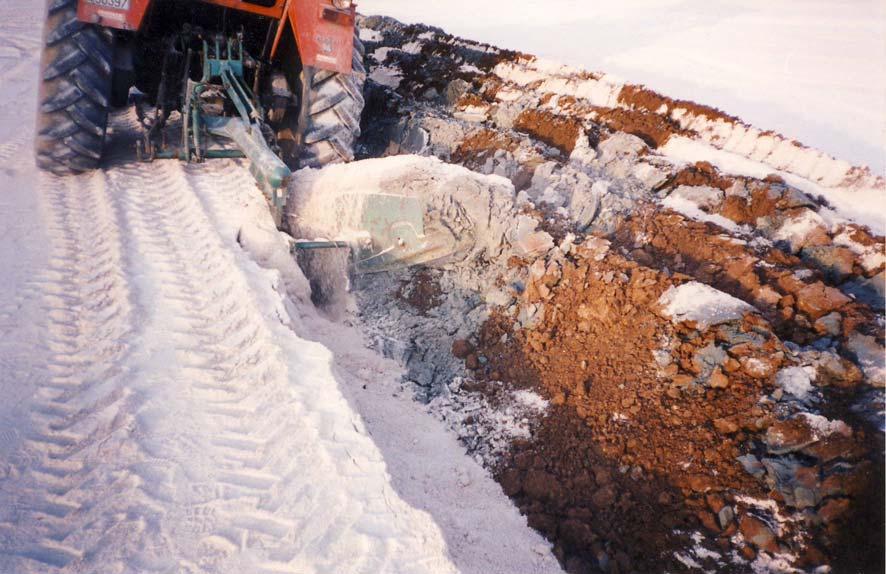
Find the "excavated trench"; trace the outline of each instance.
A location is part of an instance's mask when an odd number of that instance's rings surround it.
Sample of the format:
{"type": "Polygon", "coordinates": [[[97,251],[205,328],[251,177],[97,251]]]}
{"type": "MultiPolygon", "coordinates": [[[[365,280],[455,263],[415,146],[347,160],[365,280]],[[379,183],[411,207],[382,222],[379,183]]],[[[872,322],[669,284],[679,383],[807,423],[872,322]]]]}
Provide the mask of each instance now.
{"type": "MultiPolygon", "coordinates": [[[[427,159],[409,164],[432,179],[461,182],[447,187],[446,201],[479,228],[460,257],[402,270],[350,278],[350,314],[375,349],[401,362],[417,399],[456,432],[469,452],[489,470],[535,528],[553,542],[556,555],[568,572],[716,571],[720,572],[883,571],[883,549],[883,238],[866,227],[835,218],[826,199],[788,185],[780,175],[757,178],[727,174],[705,161],[686,165],[656,151],[673,136],[700,137],[668,115],[676,108],[738,125],[741,121],[705,106],[674,101],[634,85],[624,88],[610,109],[548,91],[545,77],[516,84],[496,72],[498,66],[528,58],[450,36],[438,30],[375,17],[365,19],[369,76],[384,68],[385,82],[369,81],[360,156],[370,158],[416,154],[472,170],[427,159]]],[[[413,178],[392,164],[372,164],[371,173],[396,172],[382,186],[413,178]]],[[[586,73],[569,81],[598,80],[586,73]]]]}

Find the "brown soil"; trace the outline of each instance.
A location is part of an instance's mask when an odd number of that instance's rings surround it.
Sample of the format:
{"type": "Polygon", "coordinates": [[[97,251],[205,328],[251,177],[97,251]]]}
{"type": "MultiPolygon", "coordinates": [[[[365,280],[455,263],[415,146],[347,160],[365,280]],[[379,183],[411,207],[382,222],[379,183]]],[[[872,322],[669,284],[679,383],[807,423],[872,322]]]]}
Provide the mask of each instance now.
{"type": "Polygon", "coordinates": [[[571,117],[561,116],[545,110],[526,110],[517,119],[514,126],[516,130],[521,131],[559,150],[566,156],[572,153],[582,129],[581,121],[571,117]]]}
{"type": "MultiPolygon", "coordinates": [[[[512,260],[510,266],[530,276],[517,300],[519,311],[543,308],[535,325],[523,328],[510,313],[494,315],[470,341],[456,341],[451,350],[472,373],[469,388],[488,391],[492,404],[502,385],[536,390],[552,403],[530,440],[517,442],[496,471],[497,479],[534,526],[554,543],[556,554],[569,572],[685,572],[673,552],[693,547],[692,532],[703,533],[702,546],[721,553],[728,565],[694,557],[704,568],[724,572],[748,572],[731,561],[732,552],[752,561],[759,551],[794,553],[805,570],[829,563],[836,572],[883,572],[883,436],[852,410],[867,391],[861,372],[845,349],[849,337],[858,332],[884,341],[875,313],[834,289],[840,283],[815,261],[776,246],[738,241],[721,229],[639,201],[633,216],[622,222],[606,250],[580,248],[555,261],[512,260]],[[816,410],[829,419],[847,421],[849,432],[811,441],[809,425],[789,416],[784,402],[777,402],[776,371],[796,363],[783,341],[809,345],[828,334],[842,355],[814,383],[824,395],[816,410]],[[675,325],[659,313],[658,297],[672,285],[698,280],[753,304],[760,312],[729,324],[705,330],[693,324],[675,325]],[[817,496],[798,521],[775,533],[771,515],[742,501],[744,496],[775,502],[783,514],[800,513],[785,489],[772,483],[772,473],[753,476],[735,457],[750,454],[767,461],[792,465],[791,478],[817,496]]],[[[688,135],[669,115],[676,108],[735,124],[741,120],[710,107],[665,97],[640,86],[625,86],[618,100],[629,109],[594,108],[572,97],[556,97],[556,110],[527,110],[517,119],[516,129],[568,155],[592,117],[604,130],[628,132],[659,148],[673,134],[688,135]]],[[[727,176],[703,161],[674,173],[657,191],[701,185],[729,191],[715,212],[751,228],[816,207],[775,176],[759,179],[727,176]]],[[[476,170],[497,150],[525,150],[528,138],[487,125],[468,134],[451,159],[476,170]]],[[[450,59],[445,47],[434,47],[405,64],[416,81],[402,85],[400,92],[420,93],[439,79],[428,75],[434,54],[450,59]]],[[[420,274],[413,287],[401,289],[399,296],[423,315],[436,305],[440,294],[434,277],[420,274]]],[[[465,96],[461,104],[493,103],[502,83],[496,76],[472,76],[474,95],[465,96]]],[[[559,242],[572,230],[568,222],[538,211],[541,226],[559,242]]],[[[877,273],[862,270],[857,256],[845,249],[839,252],[854,278],[877,273]]],[[[863,245],[884,245],[861,226],[850,226],[851,239],[863,245]]],[[[812,245],[833,248],[833,237],[824,232],[812,245]]],[[[553,104],[554,95],[540,94],[543,106],[553,104]]],[[[459,76],[456,68],[448,69],[446,79],[459,76]]]]}
{"type": "MultiPolygon", "coordinates": [[[[515,387],[532,388],[550,398],[553,408],[530,441],[517,443],[495,475],[535,527],[555,543],[555,552],[570,572],[644,572],[682,569],[669,549],[692,546],[687,534],[701,531],[707,548],[726,554],[733,549],[751,560],[759,550],[796,553],[807,567],[827,563],[823,549],[841,564],[852,556],[841,556],[839,542],[847,534],[844,526],[863,519],[870,528],[882,515],[857,502],[875,494],[883,471],[862,462],[849,474],[838,470],[840,461],[857,461],[875,448],[863,431],[822,440],[802,451],[809,463],[796,472],[829,486],[839,496],[824,500],[819,507],[820,525],[797,531],[791,524],[781,536],[774,535],[763,516],[740,500],[738,495],[783,501],[779,491],[770,491],[744,469],[735,457],[758,452],[758,445],[774,436],[800,436],[809,428],[779,421],[771,402],[760,402],[760,397],[774,392],[774,373],[787,362],[781,341],[765,318],[749,314],[736,325],[700,330],[692,323],[675,325],[658,314],[657,299],[671,285],[690,279],[685,275],[668,275],[611,252],[601,259],[597,251],[582,251],[560,263],[549,263],[543,275],[529,281],[520,305],[544,306],[544,318],[531,328],[521,329],[508,318],[495,315],[478,334],[475,353],[488,360],[468,365],[479,380],[503,380],[515,387]],[[713,368],[702,359],[715,349],[724,351],[721,364],[713,368]],[[740,529],[752,542],[736,544],[730,539],[740,529]],[[667,350],[668,361],[656,361],[655,350],[667,350]],[[764,373],[750,366],[764,363],[764,373]]],[[[834,399],[826,415],[851,420],[847,407],[834,399]]],[[[718,565],[718,571],[744,572],[743,567],[718,565]]],[[[713,252],[728,246],[714,245],[713,252]]]]}
{"type": "MultiPolygon", "coordinates": [[[[545,320],[530,330],[519,330],[501,316],[489,321],[479,335],[479,350],[489,361],[479,375],[537,389],[550,398],[555,408],[530,442],[515,445],[513,456],[501,468],[497,476],[532,524],[556,542],[557,553],[567,566],[583,572],[608,560],[618,563],[622,571],[660,571],[662,567],[678,568],[674,558],[661,551],[686,543],[674,530],[713,528],[712,535],[726,537],[736,532],[734,523],[722,530],[713,520],[710,503],[730,499],[727,489],[762,495],[766,494],[734,459],[748,450],[748,437],[765,430],[773,418],[766,408],[757,405],[759,396],[772,382],[753,378],[735,368],[739,352],[768,357],[778,353],[779,343],[772,335],[755,350],[739,349],[729,363],[730,373],[713,375],[729,380],[726,389],[693,382],[702,374],[693,359],[699,349],[722,342],[716,332],[701,334],[691,327],[676,327],[653,311],[660,294],[673,283],[662,274],[612,254],[601,263],[581,254],[527,287],[524,304],[545,304],[545,320]],[[657,364],[651,352],[668,339],[678,341],[673,363],[664,368],[657,364]]],[[[742,329],[767,333],[765,321],[749,319],[742,329]]]]}
{"type": "Polygon", "coordinates": [[[681,186],[707,186],[712,187],[726,191],[734,184],[735,178],[725,176],[721,175],[719,171],[708,162],[697,162],[695,165],[686,167],[667,180],[659,189],[672,189],[681,186]]]}
{"type": "Polygon", "coordinates": [[[877,331],[875,315],[865,305],[838,297],[830,289],[827,278],[818,270],[808,268],[800,259],[775,248],[766,248],[757,252],[718,233],[716,226],[686,219],[682,215],[649,207],[642,209],[615,234],[617,243],[632,252],[633,258],[664,268],[684,273],[727,293],[754,304],[773,325],[780,337],[805,345],[821,337],[813,323],[823,314],[809,306],[810,297],[818,291],[833,298],[834,309],[843,315],[841,338],[848,337],[855,329],[869,333],[877,331]],[[794,271],[803,271],[809,274],[804,280],[795,279],[794,271]]]}
{"type": "Polygon", "coordinates": [[[515,151],[521,143],[514,137],[501,131],[486,129],[480,129],[468,135],[457,147],[451,159],[455,163],[467,166],[475,161],[479,156],[483,156],[484,161],[488,153],[500,150],[515,151]]]}
{"type": "Polygon", "coordinates": [[[729,115],[716,108],[685,100],[676,100],[660,94],[639,85],[625,85],[619,95],[618,101],[635,109],[644,110],[651,113],[655,113],[664,105],[667,110],[664,115],[670,115],[671,111],[678,108],[685,109],[696,115],[705,116],[712,120],[721,119],[730,123],[741,123],[737,117],[729,115]]]}
{"type": "Polygon", "coordinates": [[[681,129],[677,123],[669,118],[655,113],[642,110],[633,110],[618,108],[599,108],[593,108],[596,112],[595,120],[614,132],[621,131],[640,138],[652,148],[657,148],[665,144],[672,135],[690,135],[689,131],[681,129]]]}
{"type": "Polygon", "coordinates": [[[442,301],[442,294],[440,286],[437,279],[429,269],[421,269],[408,281],[402,281],[399,289],[396,295],[398,299],[402,300],[418,311],[420,315],[425,315],[431,310],[439,306],[442,301]]]}

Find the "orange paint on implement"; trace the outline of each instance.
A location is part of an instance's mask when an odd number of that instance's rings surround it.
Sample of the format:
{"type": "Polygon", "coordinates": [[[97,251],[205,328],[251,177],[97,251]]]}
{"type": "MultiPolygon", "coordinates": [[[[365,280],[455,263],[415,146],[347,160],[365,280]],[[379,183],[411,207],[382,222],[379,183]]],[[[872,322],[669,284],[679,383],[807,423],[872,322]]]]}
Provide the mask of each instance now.
{"type": "MultiPolygon", "coordinates": [[[[335,7],[330,0],[277,0],[274,6],[268,7],[247,3],[240,0],[200,0],[203,2],[235,10],[247,12],[281,21],[272,50],[272,58],[276,56],[281,39],[286,30],[292,29],[303,65],[348,74],[352,71],[353,37],[357,9],[353,4],[349,9],[341,10],[335,7]]],[[[125,31],[136,31],[140,29],[152,0],[80,0],[78,8],[78,20],[125,31]]]]}

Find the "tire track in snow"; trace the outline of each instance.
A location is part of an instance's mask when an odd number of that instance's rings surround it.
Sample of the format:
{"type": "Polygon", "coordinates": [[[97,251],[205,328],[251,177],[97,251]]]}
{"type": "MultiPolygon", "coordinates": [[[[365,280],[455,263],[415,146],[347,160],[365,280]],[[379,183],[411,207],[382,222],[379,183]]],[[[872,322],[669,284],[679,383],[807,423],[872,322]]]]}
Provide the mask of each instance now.
{"type": "MultiPolygon", "coordinates": [[[[142,498],[125,467],[135,452],[106,461],[106,454],[117,445],[130,443],[131,421],[127,414],[135,409],[136,397],[125,389],[119,365],[129,351],[124,341],[130,335],[132,307],[120,248],[119,227],[101,175],[61,180],[50,176],[42,180],[41,193],[46,201],[47,225],[52,246],[48,269],[33,282],[43,295],[47,332],[44,343],[47,360],[32,405],[32,427],[24,439],[21,456],[13,477],[2,485],[6,495],[15,502],[0,515],[0,531],[5,534],[0,552],[0,570],[19,572],[46,572],[48,568],[69,568],[76,571],[88,555],[99,552],[100,539],[81,527],[102,518],[106,508],[133,509],[142,498]]],[[[135,534],[141,527],[136,512],[114,525],[135,534]]]]}
{"type": "MultiPolygon", "coordinates": [[[[165,517],[160,527],[166,539],[176,541],[168,554],[198,572],[303,572],[307,571],[378,572],[448,571],[442,549],[428,543],[429,532],[405,532],[408,523],[395,515],[397,509],[407,516],[415,511],[401,503],[393,509],[382,458],[366,458],[369,439],[353,431],[325,396],[313,397],[309,388],[299,393],[299,385],[323,376],[312,363],[297,364],[307,372],[294,372],[286,350],[276,339],[291,333],[279,324],[280,318],[260,305],[232,249],[236,244],[220,235],[199,197],[209,194],[236,195],[236,188],[254,185],[246,169],[231,162],[218,162],[219,169],[160,162],[147,166],[130,166],[111,173],[113,192],[120,195],[133,260],[139,259],[140,282],[151,286],[142,293],[143,306],[150,309],[159,326],[172,326],[158,338],[147,325],[149,353],[167,357],[166,371],[152,381],[183,395],[181,401],[169,400],[163,407],[179,414],[157,422],[152,436],[141,439],[141,447],[155,456],[174,456],[189,476],[187,489],[170,477],[167,485],[153,487],[168,492],[176,510],[165,517]],[[191,437],[189,443],[158,440],[170,423],[170,435],[191,437]],[[177,421],[184,417],[191,422],[183,427],[177,421]]],[[[331,358],[324,348],[320,361],[324,369],[331,358]]],[[[145,483],[164,482],[144,473],[145,483]]]]}

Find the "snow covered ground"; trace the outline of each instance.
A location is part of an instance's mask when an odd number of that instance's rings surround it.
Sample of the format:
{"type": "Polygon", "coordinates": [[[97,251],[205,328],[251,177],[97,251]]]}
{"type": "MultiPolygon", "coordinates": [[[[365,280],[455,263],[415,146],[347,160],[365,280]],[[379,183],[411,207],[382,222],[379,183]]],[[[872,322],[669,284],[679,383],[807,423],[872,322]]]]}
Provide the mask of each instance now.
{"type": "Polygon", "coordinates": [[[534,54],[584,68],[620,75],[626,81],[644,84],[671,97],[687,99],[718,107],[762,129],[770,129],[852,163],[867,165],[882,175],[886,164],[886,4],[875,0],[836,2],[813,0],[800,4],[786,0],[763,2],[744,0],[632,0],[614,3],[593,3],[570,0],[520,0],[508,3],[506,11],[500,3],[479,3],[463,0],[441,3],[417,3],[406,0],[362,0],[361,12],[387,14],[408,22],[432,23],[458,35],[534,54]]]}
{"type": "MultiPolygon", "coordinates": [[[[546,542],[530,528],[498,487],[445,429],[399,388],[399,367],[368,352],[352,327],[327,322],[305,299],[305,281],[293,264],[245,165],[228,160],[190,167],[176,162],[123,165],[66,180],[37,174],[32,164],[32,119],[22,111],[34,108],[43,2],[0,5],[0,286],[0,561],[0,572],[301,572],[559,572],[546,542]]],[[[130,127],[133,119],[125,114],[114,118],[118,129],[130,127]]]]}

